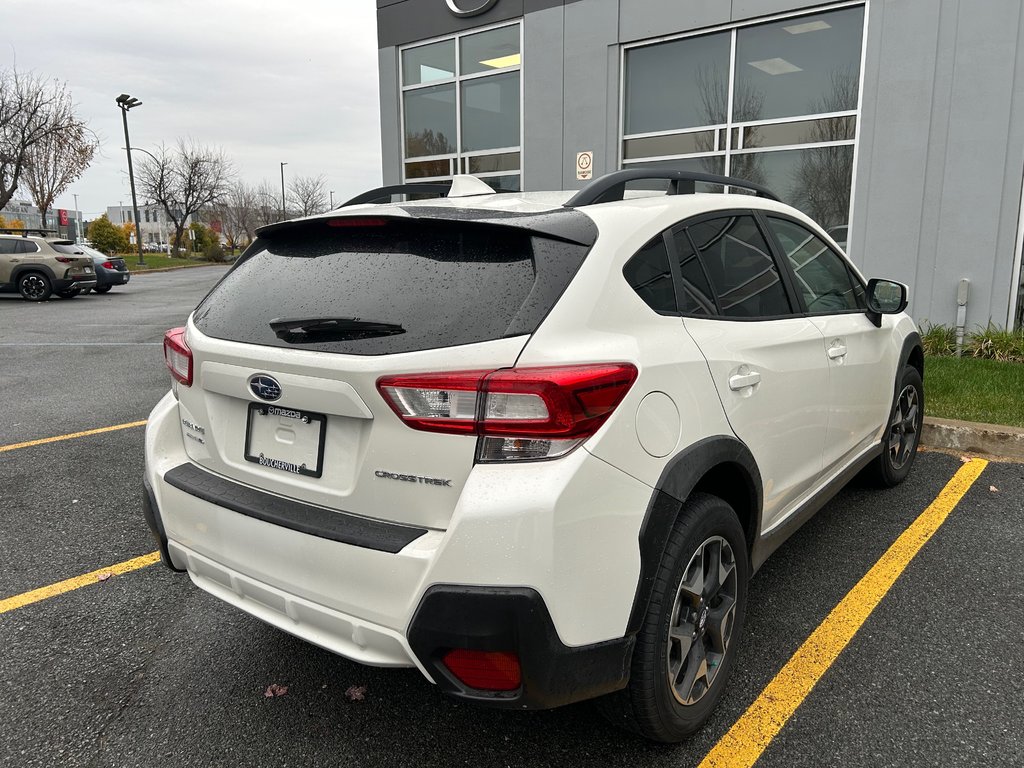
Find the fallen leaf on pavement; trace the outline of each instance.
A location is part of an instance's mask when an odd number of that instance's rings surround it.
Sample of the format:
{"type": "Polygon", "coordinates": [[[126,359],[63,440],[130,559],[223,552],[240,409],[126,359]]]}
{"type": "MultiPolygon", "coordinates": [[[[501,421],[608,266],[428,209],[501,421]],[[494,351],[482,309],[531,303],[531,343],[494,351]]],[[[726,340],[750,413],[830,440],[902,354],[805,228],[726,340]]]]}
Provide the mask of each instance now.
{"type": "Polygon", "coordinates": [[[104,582],[110,579],[114,573],[107,572],[100,574],[96,577],[98,582],[104,582]]]}
{"type": "Polygon", "coordinates": [[[997,492],[998,492],[998,488],[996,486],[990,485],[989,490],[994,493],[997,492]]]}
{"type": "Polygon", "coordinates": [[[364,686],[350,686],[345,692],[345,696],[351,701],[361,701],[365,700],[365,694],[368,689],[364,686]]]}
{"type": "Polygon", "coordinates": [[[287,694],[288,690],[288,686],[283,686],[272,682],[268,687],[264,693],[264,696],[268,698],[278,697],[287,694]]]}

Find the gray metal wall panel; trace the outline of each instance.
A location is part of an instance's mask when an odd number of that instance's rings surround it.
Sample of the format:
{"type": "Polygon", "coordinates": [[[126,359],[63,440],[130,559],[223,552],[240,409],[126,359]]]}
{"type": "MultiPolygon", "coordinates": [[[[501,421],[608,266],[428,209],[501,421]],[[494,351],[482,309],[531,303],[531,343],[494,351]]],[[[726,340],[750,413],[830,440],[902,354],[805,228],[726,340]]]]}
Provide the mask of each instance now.
{"type": "Polygon", "coordinates": [[[754,18],[781,13],[785,13],[799,10],[820,8],[826,2],[810,2],[806,0],[731,0],[731,17],[733,21],[742,21],[754,18]]]}
{"type": "Polygon", "coordinates": [[[379,50],[378,55],[381,134],[382,158],[382,173],[383,185],[401,183],[401,154],[402,138],[399,105],[399,80],[397,67],[398,55],[397,48],[387,47],[379,50]]]}
{"type": "Polygon", "coordinates": [[[1024,149],[1021,63],[1016,52],[1024,40],[1021,31],[1021,6],[1018,0],[908,0],[871,3],[850,256],[870,275],[888,275],[912,285],[911,311],[916,319],[948,324],[955,320],[957,284],[962,277],[972,281],[967,320],[969,326],[1006,322],[1024,149]]]}
{"type": "Polygon", "coordinates": [[[563,150],[563,62],[564,9],[560,6],[529,13],[524,17],[524,46],[523,69],[524,95],[523,180],[527,188],[533,190],[558,189],[562,187],[562,168],[565,162],[563,150]]]}
{"type": "MultiPolygon", "coordinates": [[[[612,0],[581,0],[564,6],[564,80],[562,185],[563,189],[578,189],[583,183],[576,180],[575,163],[577,151],[594,150],[594,176],[603,174],[617,167],[617,147],[607,143],[608,101],[617,98],[617,89],[609,94],[606,85],[609,81],[609,46],[617,48],[618,32],[618,4],[612,0]]],[[[531,179],[526,179],[529,190],[538,188],[531,179]]]]}
{"type": "Polygon", "coordinates": [[[722,0],[688,0],[684,2],[677,0],[619,0],[620,40],[624,43],[655,37],[681,30],[690,30],[728,23],[731,19],[730,3],[722,0]]]}
{"type": "Polygon", "coordinates": [[[448,9],[444,0],[405,0],[377,9],[377,21],[378,47],[395,46],[522,17],[525,0],[500,0],[494,7],[479,15],[463,18],[453,15],[448,9]]]}

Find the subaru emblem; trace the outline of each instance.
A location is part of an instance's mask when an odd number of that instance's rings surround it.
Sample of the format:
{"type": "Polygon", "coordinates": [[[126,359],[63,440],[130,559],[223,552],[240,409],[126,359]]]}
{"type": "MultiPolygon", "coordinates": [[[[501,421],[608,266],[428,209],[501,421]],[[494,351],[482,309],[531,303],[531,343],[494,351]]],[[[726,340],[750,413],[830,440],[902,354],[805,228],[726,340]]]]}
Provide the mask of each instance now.
{"type": "Polygon", "coordinates": [[[259,374],[250,378],[249,383],[250,390],[259,398],[266,401],[276,401],[281,397],[282,391],[281,387],[277,380],[266,374],[259,374]]]}

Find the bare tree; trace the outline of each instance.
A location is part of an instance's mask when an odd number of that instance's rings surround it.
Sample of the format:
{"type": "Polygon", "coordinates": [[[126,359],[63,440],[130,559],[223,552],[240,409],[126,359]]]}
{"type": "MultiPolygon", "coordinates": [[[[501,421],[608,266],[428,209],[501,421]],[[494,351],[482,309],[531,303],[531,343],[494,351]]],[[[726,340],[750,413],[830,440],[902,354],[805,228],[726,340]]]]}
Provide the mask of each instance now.
{"type": "Polygon", "coordinates": [[[264,179],[254,190],[256,198],[256,227],[265,226],[281,220],[281,207],[280,193],[271,183],[264,179]]]}
{"type": "Polygon", "coordinates": [[[24,179],[31,193],[33,201],[40,212],[42,228],[47,226],[47,213],[57,196],[61,194],[88,168],[98,148],[98,141],[95,135],[82,124],[77,124],[66,131],[52,134],[35,144],[28,150],[27,161],[24,171],[24,179]]]}
{"type": "Polygon", "coordinates": [[[203,146],[192,141],[180,140],[173,151],[163,145],[156,156],[141,163],[137,175],[140,188],[145,196],[160,204],[175,228],[174,239],[176,246],[180,247],[188,218],[221,201],[229,190],[233,175],[233,168],[221,149],[203,146]]]}
{"type": "Polygon", "coordinates": [[[326,188],[326,178],[322,175],[315,176],[299,176],[294,178],[288,188],[288,202],[295,210],[297,216],[307,216],[324,212],[329,206],[326,188]]]}
{"type": "Polygon", "coordinates": [[[0,70],[0,209],[6,206],[14,194],[29,161],[29,150],[52,137],[70,134],[84,128],[84,123],[75,116],[74,105],[65,84],[58,81],[47,81],[32,72],[22,73],[13,68],[8,70],[0,70]]]}
{"type": "Polygon", "coordinates": [[[222,231],[228,247],[233,250],[240,245],[251,242],[254,238],[258,224],[259,202],[259,194],[256,188],[239,181],[233,184],[215,211],[221,221],[222,231]]]}

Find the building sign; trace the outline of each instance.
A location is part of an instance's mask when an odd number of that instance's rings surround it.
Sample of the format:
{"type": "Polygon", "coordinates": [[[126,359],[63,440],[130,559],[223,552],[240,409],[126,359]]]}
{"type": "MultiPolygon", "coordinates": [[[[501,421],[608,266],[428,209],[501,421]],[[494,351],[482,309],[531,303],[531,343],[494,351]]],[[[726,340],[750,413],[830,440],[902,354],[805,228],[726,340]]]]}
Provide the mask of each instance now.
{"type": "Polygon", "coordinates": [[[446,0],[446,3],[451,13],[458,17],[470,17],[482,14],[489,10],[496,5],[497,0],[446,0]]]}
{"type": "Polygon", "coordinates": [[[58,221],[60,226],[68,226],[69,222],[68,211],[65,209],[58,209],[57,213],[58,215],[58,221]]]}

